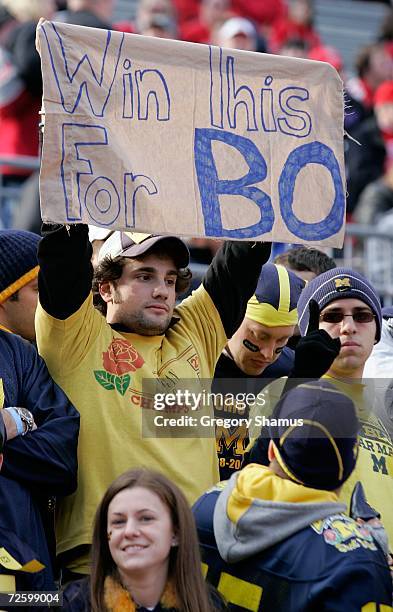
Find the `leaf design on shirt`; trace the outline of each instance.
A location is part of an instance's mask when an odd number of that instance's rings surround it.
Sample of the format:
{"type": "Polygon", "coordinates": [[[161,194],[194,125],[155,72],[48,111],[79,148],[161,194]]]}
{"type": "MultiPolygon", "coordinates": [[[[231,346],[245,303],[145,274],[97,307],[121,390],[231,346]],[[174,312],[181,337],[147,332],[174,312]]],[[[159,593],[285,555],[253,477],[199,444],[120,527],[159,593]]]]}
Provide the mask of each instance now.
{"type": "Polygon", "coordinates": [[[131,379],[130,375],[126,374],[120,377],[116,376],[114,381],[117,390],[123,397],[130,384],[131,379]]]}
{"type": "Polygon", "coordinates": [[[104,370],[95,370],[94,373],[95,378],[99,384],[105,388],[107,390],[111,390],[115,389],[115,377],[114,375],[109,373],[104,370]]]}

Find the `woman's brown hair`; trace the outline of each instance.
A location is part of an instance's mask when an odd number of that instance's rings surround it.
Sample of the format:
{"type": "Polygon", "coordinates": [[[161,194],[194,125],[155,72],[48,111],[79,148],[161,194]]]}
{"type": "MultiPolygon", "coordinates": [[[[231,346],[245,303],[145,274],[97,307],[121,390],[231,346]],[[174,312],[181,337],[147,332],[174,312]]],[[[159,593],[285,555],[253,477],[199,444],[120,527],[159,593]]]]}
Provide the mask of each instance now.
{"type": "Polygon", "coordinates": [[[154,492],[168,508],[170,512],[174,529],[178,539],[178,546],[172,548],[170,554],[168,576],[173,582],[181,612],[208,612],[213,610],[213,606],[209,602],[208,591],[201,572],[201,561],[195,524],[191,510],[187,501],[181,490],[162,474],[145,469],[133,469],[119,476],[108,488],[97,510],[95,518],[91,554],[92,561],[91,574],[91,612],[104,612],[106,608],[104,602],[104,582],[107,575],[119,581],[117,568],[113,560],[109,549],[107,533],[107,518],[109,504],[118,493],[125,489],[131,489],[135,487],[142,487],[154,492]]]}

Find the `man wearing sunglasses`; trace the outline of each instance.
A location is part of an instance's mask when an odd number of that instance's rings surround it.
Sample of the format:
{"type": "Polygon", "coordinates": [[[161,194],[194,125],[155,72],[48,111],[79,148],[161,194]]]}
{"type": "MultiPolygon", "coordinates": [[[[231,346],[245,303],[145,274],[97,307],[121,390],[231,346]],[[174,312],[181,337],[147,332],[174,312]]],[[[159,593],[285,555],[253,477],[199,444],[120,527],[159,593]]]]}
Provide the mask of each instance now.
{"type": "MultiPolygon", "coordinates": [[[[326,373],[334,378],[355,379],[362,380],[364,365],[372,350],[374,345],[379,341],[381,333],[381,308],[378,296],[367,280],[350,270],[341,273],[342,267],[323,274],[313,280],[305,290],[304,295],[300,297],[298,305],[299,319],[299,327],[302,337],[310,330],[310,303],[312,299],[318,306],[318,328],[324,330],[333,338],[340,338],[341,349],[326,373]]],[[[311,320],[311,327],[317,326],[311,320]]]]}
{"type": "Polygon", "coordinates": [[[366,278],[351,269],[337,268],[321,275],[309,283],[300,297],[298,304],[299,326],[302,337],[306,334],[310,325],[310,301],[315,300],[319,309],[319,330],[324,330],[333,338],[339,338],[341,345],[340,351],[323,377],[328,378],[338,387],[353,399],[357,407],[359,419],[362,427],[359,437],[359,458],[357,466],[353,474],[343,487],[343,498],[349,501],[356,480],[360,480],[363,484],[368,502],[380,513],[392,547],[393,539],[393,442],[388,432],[387,421],[381,413],[377,415],[374,410],[375,396],[372,381],[362,380],[366,361],[370,355],[374,346],[381,339],[382,315],[380,302],[375,290],[366,278]]]}
{"type": "MultiPolygon", "coordinates": [[[[335,268],[324,273],[309,282],[301,294],[298,302],[299,328],[303,337],[295,352],[295,367],[286,384],[285,391],[298,383],[300,379],[326,378],[354,401],[362,428],[359,435],[359,458],[355,470],[343,487],[342,498],[348,504],[356,481],[361,481],[365,490],[368,502],[379,512],[391,543],[393,541],[393,443],[382,415],[377,416],[373,410],[375,396],[370,386],[366,386],[362,380],[365,363],[375,344],[380,340],[382,316],[379,298],[369,281],[357,272],[347,268],[335,268]]],[[[247,462],[267,463],[263,452],[267,442],[260,437],[247,455],[247,462]]],[[[276,387],[270,394],[270,406],[273,408],[283,388],[283,382],[279,393],[276,387]]]]}

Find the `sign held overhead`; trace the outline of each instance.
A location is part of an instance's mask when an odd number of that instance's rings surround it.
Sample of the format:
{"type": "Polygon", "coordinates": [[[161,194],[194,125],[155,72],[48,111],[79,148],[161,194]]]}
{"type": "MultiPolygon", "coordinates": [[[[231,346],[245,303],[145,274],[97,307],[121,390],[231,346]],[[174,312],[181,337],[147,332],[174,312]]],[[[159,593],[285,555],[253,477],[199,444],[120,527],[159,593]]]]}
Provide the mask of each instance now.
{"type": "Polygon", "coordinates": [[[45,131],[40,183],[43,220],[65,223],[86,223],[109,228],[156,233],[238,239],[273,240],[341,246],[344,234],[345,194],[343,147],[343,104],[342,83],[335,69],[325,63],[235,50],[49,22],[43,22],[38,31],[41,54],[44,90],[45,131]]]}

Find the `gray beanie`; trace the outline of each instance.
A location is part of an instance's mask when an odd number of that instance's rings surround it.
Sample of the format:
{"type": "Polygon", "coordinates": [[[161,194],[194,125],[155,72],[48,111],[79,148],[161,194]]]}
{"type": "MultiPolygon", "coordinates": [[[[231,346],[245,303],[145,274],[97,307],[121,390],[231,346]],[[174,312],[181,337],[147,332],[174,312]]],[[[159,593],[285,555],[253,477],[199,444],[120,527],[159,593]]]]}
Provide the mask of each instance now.
{"type": "Polygon", "coordinates": [[[380,300],[375,290],[368,280],[357,272],[349,268],[334,268],[319,275],[308,283],[301,293],[297,306],[299,318],[298,323],[301,335],[304,336],[307,332],[309,320],[309,304],[310,300],[314,300],[318,303],[320,311],[333,301],[346,298],[353,298],[358,299],[368,305],[376,316],[376,323],[377,329],[376,336],[376,340],[380,341],[382,316],[380,300]]]}

